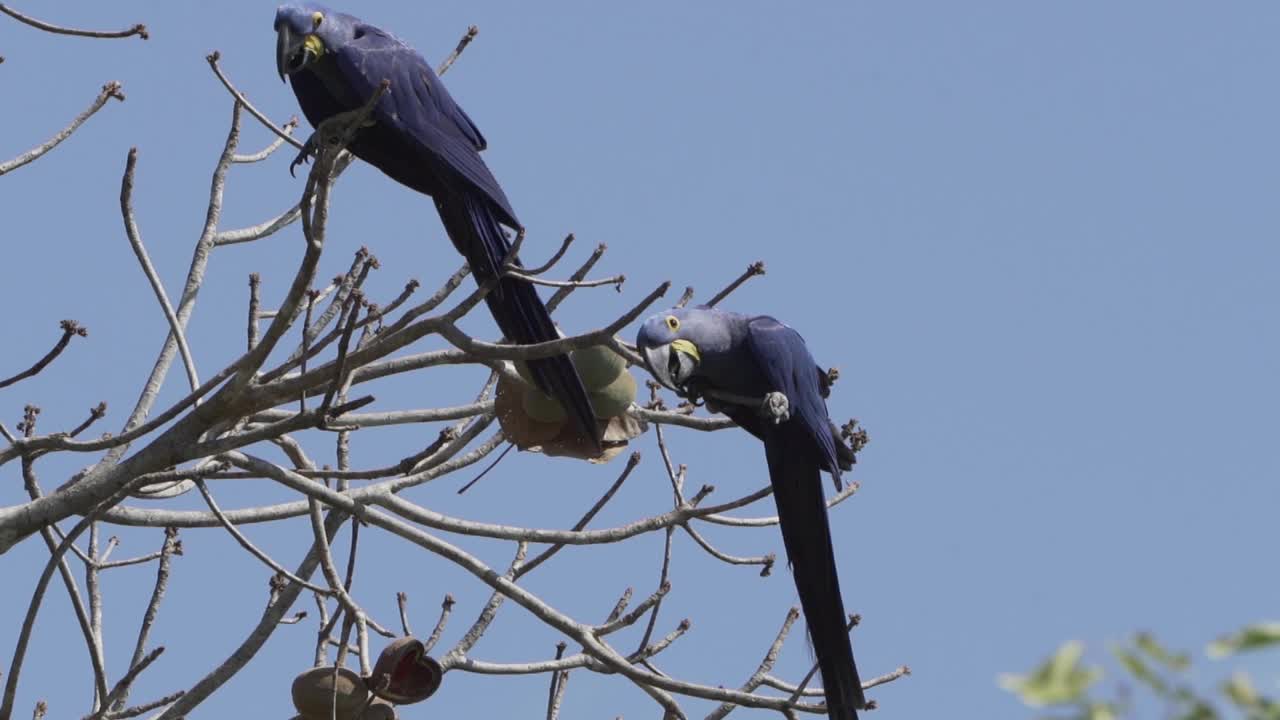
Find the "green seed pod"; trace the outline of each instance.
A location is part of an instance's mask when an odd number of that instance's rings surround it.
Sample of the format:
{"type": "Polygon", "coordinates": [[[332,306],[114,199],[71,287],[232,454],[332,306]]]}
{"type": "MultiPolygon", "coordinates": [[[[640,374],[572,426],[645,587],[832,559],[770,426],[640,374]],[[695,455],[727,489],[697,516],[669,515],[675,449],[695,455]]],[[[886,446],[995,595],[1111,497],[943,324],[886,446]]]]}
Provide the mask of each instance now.
{"type": "Polygon", "coordinates": [[[637,392],[637,384],[633,375],[629,372],[623,371],[615,380],[603,388],[589,393],[590,400],[597,417],[602,419],[622,415],[635,399],[637,392]]]}
{"type": "Polygon", "coordinates": [[[530,386],[525,388],[521,406],[529,417],[540,422],[556,424],[563,423],[567,418],[565,411],[556,400],[536,388],[530,386]]]}
{"type": "Polygon", "coordinates": [[[624,371],[626,363],[624,358],[605,345],[599,345],[573,351],[570,355],[584,384],[589,391],[602,389],[617,378],[624,371]]]}

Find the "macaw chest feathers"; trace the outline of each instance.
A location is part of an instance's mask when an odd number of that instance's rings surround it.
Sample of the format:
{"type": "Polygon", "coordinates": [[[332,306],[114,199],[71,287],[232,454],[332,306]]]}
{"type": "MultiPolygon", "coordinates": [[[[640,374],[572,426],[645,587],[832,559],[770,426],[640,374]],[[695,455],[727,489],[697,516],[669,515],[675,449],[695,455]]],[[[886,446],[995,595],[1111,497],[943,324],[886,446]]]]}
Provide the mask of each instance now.
{"type": "Polygon", "coordinates": [[[310,72],[321,84],[328,95],[345,110],[354,110],[361,107],[368,98],[360,98],[350,85],[342,76],[335,59],[329,54],[323,54],[302,72],[310,72]]]}

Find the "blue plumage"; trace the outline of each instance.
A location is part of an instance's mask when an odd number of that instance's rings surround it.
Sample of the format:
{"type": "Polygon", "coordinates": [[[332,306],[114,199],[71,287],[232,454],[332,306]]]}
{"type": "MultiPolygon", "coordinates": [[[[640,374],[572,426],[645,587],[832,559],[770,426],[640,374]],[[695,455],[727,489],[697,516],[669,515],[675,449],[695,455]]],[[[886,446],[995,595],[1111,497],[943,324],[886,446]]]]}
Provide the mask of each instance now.
{"type": "MultiPolygon", "coordinates": [[[[499,275],[511,246],[507,229],[522,228],[501,187],[479,154],[488,144],[476,125],[454,101],[426,59],[389,33],[344,13],[334,12],[316,3],[282,6],[276,11],[277,66],[282,77],[287,75],[305,116],[314,127],[339,113],[358,109],[371,97],[383,79],[390,81],[390,91],[379,100],[372,114],[372,126],[361,129],[350,145],[351,152],[403,185],[432,197],[450,240],[468,262],[478,282],[487,283],[499,275]]],[[[560,337],[535,288],[529,282],[505,277],[485,299],[499,327],[510,341],[528,345],[560,337]]],[[[578,430],[600,446],[600,432],[586,391],[569,357],[565,355],[528,362],[537,385],[563,405],[578,430]]]]}
{"type": "Polygon", "coordinates": [[[825,469],[839,482],[841,470],[852,467],[852,450],[838,442],[824,402],[826,391],[823,374],[797,331],[768,316],[751,317],[712,308],[675,308],[645,320],[636,342],[651,372],[663,384],[687,397],[705,399],[763,442],[786,551],[821,672],[829,717],[844,720],[851,719],[866,705],[854,661],[838,579],[820,473],[825,469]],[[773,392],[786,397],[786,418],[762,412],[762,401],[773,392]]]}

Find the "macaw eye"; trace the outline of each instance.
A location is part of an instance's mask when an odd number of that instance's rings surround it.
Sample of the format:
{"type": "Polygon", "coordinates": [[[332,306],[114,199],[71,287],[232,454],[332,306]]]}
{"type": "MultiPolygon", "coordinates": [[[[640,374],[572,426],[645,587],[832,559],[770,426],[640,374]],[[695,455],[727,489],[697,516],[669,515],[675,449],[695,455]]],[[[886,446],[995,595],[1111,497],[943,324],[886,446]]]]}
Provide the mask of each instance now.
{"type": "Polygon", "coordinates": [[[673,332],[678,331],[680,327],[680,322],[678,318],[674,316],[670,315],[665,318],[665,322],[668,328],[673,332]]]}
{"type": "Polygon", "coordinates": [[[324,18],[323,13],[317,11],[312,14],[312,18],[313,28],[318,28],[322,22],[324,18]]]}

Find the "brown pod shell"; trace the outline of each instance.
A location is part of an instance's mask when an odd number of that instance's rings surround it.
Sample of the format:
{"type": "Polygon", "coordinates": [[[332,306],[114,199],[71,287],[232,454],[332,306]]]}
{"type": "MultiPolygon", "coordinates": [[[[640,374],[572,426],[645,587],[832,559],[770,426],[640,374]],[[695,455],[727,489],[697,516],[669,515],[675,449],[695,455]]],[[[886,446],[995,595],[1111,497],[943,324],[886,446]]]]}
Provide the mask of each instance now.
{"type": "Polygon", "coordinates": [[[397,720],[397,715],[394,707],[389,701],[379,698],[374,698],[361,716],[360,720],[397,720]]]}
{"type": "Polygon", "coordinates": [[[335,707],[337,720],[359,720],[361,712],[369,698],[369,693],[364,681],[357,673],[347,668],[334,668],[330,666],[312,668],[296,676],[290,688],[293,702],[300,715],[308,720],[324,720],[332,717],[335,707]]]}
{"type": "Polygon", "coordinates": [[[403,637],[394,641],[383,649],[368,680],[368,687],[376,696],[397,704],[412,704],[429,698],[439,687],[442,680],[443,670],[437,661],[426,655],[424,645],[414,637],[403,637]]]}
{"type": "Polygon", "coordinates": [[[495,411],[500,425],[507,439],[523,450],[539,447],[556,437],[566,423],[542,423],[528,416],[523,406],[523,395],[528,387],[503,377],[499,379],[495,395],[495,411]]]}

